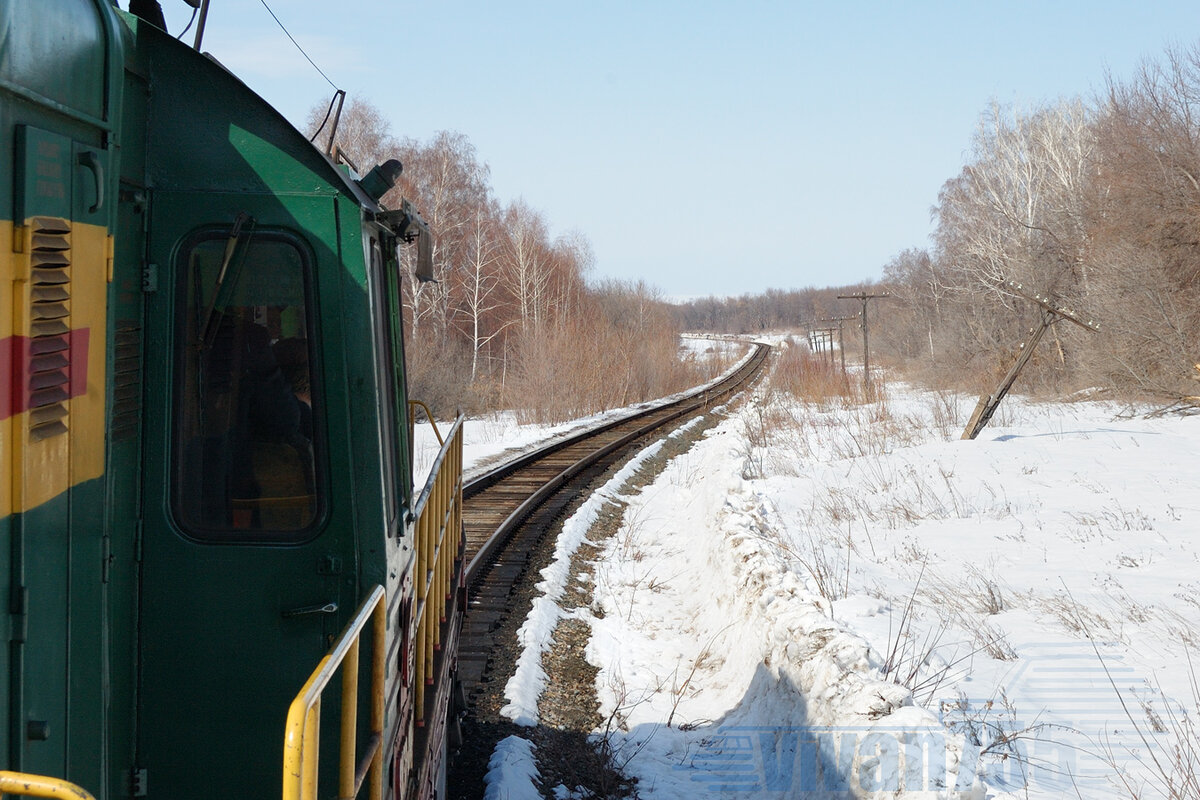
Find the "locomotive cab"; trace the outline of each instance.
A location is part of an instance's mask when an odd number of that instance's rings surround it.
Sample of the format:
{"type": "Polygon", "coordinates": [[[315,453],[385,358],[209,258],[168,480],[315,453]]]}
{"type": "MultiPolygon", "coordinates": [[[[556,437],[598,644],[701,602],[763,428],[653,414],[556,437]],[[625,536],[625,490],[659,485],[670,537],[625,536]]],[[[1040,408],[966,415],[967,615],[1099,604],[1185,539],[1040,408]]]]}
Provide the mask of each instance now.
{"type": "MultiPolygon", "coordinates": [[[[427,266],[429,231],[413,207],[388,212],[377,202],[400,168],[386,165],[359,181],[333,164],[273,109],[219,65],[104,0],[10,0],[0,4],[0,145],[19,172],[0,192],[0,240],[20,243],[20,253],[0,247],[0,305],[24,310],[0,335],[0,460],[0,531],[13,544],[0,550],[0,587],[11,600],[1,678],[8,691],[1,768],[64,778],[102,797],[278,797],[288,705],[364,599],[380,586],[386,593],[386,634],[366,651],[386,655],[386,711],[380,738],[390,796],[427,794],[441,744],[461,572],[461,525],[448,505],[461,488],[461,454],[442,452],[437,488],[414,492],[396,243],[411,241],[427,266]],[[421,522],[427,503],[439,504],[440,533],[421,522]]],[[[337,746],[336,730],[328,728],[320,752],[337,746]]],[[[336,776],[329,769],[320,778],[323,796],[336,776]]]]}

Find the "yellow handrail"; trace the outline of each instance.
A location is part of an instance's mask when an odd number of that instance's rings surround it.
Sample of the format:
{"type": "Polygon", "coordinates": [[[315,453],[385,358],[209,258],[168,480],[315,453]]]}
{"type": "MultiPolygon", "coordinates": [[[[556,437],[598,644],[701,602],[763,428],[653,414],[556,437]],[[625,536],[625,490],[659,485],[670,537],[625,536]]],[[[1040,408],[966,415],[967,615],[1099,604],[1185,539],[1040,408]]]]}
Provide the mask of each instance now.
{"type": "Polygon", "coordinates": [[[0,770],[0,794],[8,794],[48,798],[71,798],[75,800],[94,800],[94,796],[82,788],[63,780],[47,777],[0,770]]]}
{"type": "Polygon", "coordinates": [[[289,708],[284,741],[283,800],[316,800],[318,784],[319,738],[321,694],[341,666],[342,670],[341,745],[339,761],[339,799],[355,798],[369,774],[369,800],[380,800],[382,796],[383,759],[382,744],[384,717],[384,679],[386,648],[386,606],[384,588],[376,586],[360,607],[328,654],[323,658],[289,708]],[[357,730],[359,641],[369,619],[373,624],[370,738],[362,762],[357,762],[357,730]]]}
{"type": "Polygon", "coordinates": [[[410,425],[409,438],[410,442],[414,441],[414,437],[413,430],[415,422],[415,408],[421,408],[425,413],[440,447],[444,445],[444,441],[436,423],[436,421],[430,409],[424,402],[417,400],[409,400],[409,421],[410,425]]]}
{"type": "Polygon", "coordinates": [[[461,556],[462,506],[462,431],[463,419],[460,415],[448,434],[414,508],[414,530],[416,550],[414,571],[417,609],[413,641],[416,648],[414,690],[416,725],[425,725],[425,687],[434,683],[434,654],[441,646],[441,622],[445,621],[449,597],[454,580],[454,563],[461,556]]]}

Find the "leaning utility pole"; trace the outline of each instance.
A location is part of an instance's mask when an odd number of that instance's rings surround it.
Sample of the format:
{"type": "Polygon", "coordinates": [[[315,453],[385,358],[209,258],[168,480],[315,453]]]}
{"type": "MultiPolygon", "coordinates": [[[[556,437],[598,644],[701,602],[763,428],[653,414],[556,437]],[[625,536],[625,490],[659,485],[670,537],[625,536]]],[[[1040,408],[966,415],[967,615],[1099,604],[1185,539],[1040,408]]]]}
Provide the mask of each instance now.
{"type": "Polygon", "coordinates": [[[1002,287],[1041,306],[1040,323],[1030,330],[1028,338],[1020,347],[1018,357],[995,391],[981,396],[961,438],[973,440],[986,425],[1013,384],[1024,366],[1028,363],[1036,346],[1046,331],[1059,320],[1066,319],[1092,332],[1099,332],[1099,325],[1090,320],[1085,320],[1055,299],[1041,295],[1012,281],[1007,281],[1002,287]]]}
{"type": "Polygon", "coordinates": [[[864,375],[864,398],[869,402],[873,396],[871,388],[869,357],[869,348],[867,306],[869,300],[873,299],[890,297],[890,293],[870,294],[860,292],[847,295],[839,295],[837,299],[857,299],[862,302],[861,319],[861,327],[863,339],[864,375]]]}

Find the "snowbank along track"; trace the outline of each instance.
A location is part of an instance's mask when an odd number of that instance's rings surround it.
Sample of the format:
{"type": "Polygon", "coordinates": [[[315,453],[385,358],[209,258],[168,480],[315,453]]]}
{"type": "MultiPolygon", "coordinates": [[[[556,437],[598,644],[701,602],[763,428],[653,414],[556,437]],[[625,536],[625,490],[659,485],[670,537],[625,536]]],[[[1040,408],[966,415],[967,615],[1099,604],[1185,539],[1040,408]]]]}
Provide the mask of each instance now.
{"type": "Polygon", "coordinates": [[[664,426],[717,405],[746,386],[761,371],[771,348],[755,343],[753,352],[736,370],[714,385],[691,392],[676,401],[610,422],[519,457],[471,481],[464,488],[464,526],[466,534],[467,580],[471,591],[458,654],[459,675],[469,696],[484,676],[492,648],[491,635],[501,617],[513,611],[510,600],[514,586],[525,577],[530,552],[561,512],[591,481],[615,463],[628,445],[664,426]]]}

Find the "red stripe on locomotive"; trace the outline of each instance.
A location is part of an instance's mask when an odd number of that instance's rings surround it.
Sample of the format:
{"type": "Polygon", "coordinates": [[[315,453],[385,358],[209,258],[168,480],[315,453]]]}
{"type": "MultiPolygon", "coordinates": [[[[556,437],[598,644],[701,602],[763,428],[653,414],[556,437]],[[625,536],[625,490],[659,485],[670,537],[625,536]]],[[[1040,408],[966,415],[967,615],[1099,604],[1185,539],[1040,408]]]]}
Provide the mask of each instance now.
{"type": "Polygon", "coordinates": [[[83,327],[55,337],[40,337],[33,339],[23,336],[16,336],[0,339],[0,420],[21,414],[32,408],[63,401],[86,394],[90,330],[83,327]]]}

